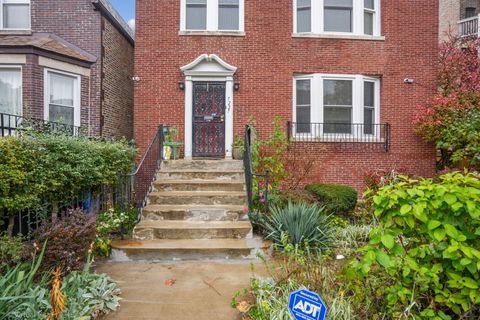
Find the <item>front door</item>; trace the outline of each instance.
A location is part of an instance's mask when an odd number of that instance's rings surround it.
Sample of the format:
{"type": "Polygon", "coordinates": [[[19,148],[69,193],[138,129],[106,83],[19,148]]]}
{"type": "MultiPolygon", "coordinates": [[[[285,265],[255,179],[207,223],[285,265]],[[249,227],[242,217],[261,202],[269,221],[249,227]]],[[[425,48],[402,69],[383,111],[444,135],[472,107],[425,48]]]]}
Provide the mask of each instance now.
{"type": "Polygon", "coordinates": [[[225,102],[226,86],[224,82],[193,82],[193,157],[200,157],[223,158],[225,155],[225,102]]]}

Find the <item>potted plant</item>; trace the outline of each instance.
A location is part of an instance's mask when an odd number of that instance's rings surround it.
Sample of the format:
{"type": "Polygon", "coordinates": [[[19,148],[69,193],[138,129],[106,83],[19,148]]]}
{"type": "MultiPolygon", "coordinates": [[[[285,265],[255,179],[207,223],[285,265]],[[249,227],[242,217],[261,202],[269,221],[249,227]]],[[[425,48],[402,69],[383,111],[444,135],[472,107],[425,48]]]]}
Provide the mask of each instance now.
{"type": "Polygon", "coordinates": [[[236,136],[234,140],[233,147],[233,158],[237,160],[243,160],[244,156],[245,148],[243,138],[242,140],[241,136],[236,136]]]}
{"type": "Polygon", "coordinates": [[[178,141],[177,142],[178,136],[178,129],[175,127],[169,127],[166,131],[163,146],[163,156],[164,160],[170,160],[173,156],[173,160],[177,160],[178,156],[178,147],[182,145],[182,143],[178,141]]]}

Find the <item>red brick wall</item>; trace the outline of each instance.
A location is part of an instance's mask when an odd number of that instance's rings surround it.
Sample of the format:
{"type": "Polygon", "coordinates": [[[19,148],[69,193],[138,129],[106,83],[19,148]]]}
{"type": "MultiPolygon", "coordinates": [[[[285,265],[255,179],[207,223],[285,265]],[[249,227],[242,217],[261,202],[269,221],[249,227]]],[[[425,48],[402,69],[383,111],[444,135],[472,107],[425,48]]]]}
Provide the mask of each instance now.
{"type": "Polygon", "coordinates": [[[103,24],[104,26],[102,43],[104,48],[103,62],[102,64],[104,77],[102,83],[103,90],[102,113],[104,120],[103,136],[107,137],[116,136],[123,136],[129,139],[133,139],[133,83],[132,79],[133,73],[133,47],[127,40],[107,19],[103,18],[103,24]]]}
{"type": "Polygon", "coordinates": [[[250,115],[257,119],[258,129],[264,137],[271,130],[274,115],[281,115],[286,121],[292,118],[292,78],[295,73],[335,73],[377,75],[382,77],[381,122],[389,122],[392,126],[392,145],[389,154],[379,150],[365,152],[362,146],[355,147],[338,144],[332,145],[318,144],[310,153],[312,157],[323,159],[316,166],[312,180],[349,183],[361,188],[363,172],[376,168],[404,167],[413,173],[429,176],[435,174],[435,148],[424,143],[415,135],[412,120],[415,106],[428,100],[435,91],[435,65],[438,43],[438,0],[382,1],[382,34],[386,37],[385,41],[292,38],[292,1],[287,0],[245,1],[245,37],[213,36],[179,36],[180,5],[178,0],[137,0],[135,71],[141,80],[136,86],[134,120],[136,141],[145,148],[159,123],[178,125],[182,136],[184,116],[184,92],[178,89],[178,81],[184,80],[179,69],[204,53],[214,53],[230,64],[239,68],[235,81],[241,83],[241,90],[234,93],[235,105],[234,121],[236,134],[240,134],[250,115]],[[407,77],[415,79],[416,85],[405,85],[402,80],[407,77]]]}

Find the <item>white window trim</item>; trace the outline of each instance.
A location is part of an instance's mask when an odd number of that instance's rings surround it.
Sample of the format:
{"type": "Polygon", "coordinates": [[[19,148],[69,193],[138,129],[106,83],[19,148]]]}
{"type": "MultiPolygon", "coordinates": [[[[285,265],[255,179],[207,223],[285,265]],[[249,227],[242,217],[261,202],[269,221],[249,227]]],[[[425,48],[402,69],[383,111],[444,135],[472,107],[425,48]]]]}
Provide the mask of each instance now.
{"type": "Polygon", "coordinates": [[[293,0],[293,37],[314,36],[338,37],[340,38],[379,39],[379,38],[384,39],[381,36],[381,0],[374,0],[375,10],[374,18],[373,35],[366,35],[364,32],[364,17],[365,9],[363,0],[353,0],[353,20],[352,24],[353,30],[352,32],[328,32],[324,31],[324,0],[311,0],[311,32],[297,32],[297,0],[293,0]]]}
{"type": "Polygon", "coordinates": [[[218,16],[219,0],[207,0],[206,28],[205,30],[201,29],[197,30],[193,29],[186,29],[186,0],[180,0],[181,7],[180,12],[180,34],[199,33],[203,33],[207,32],[213,34],[217,34],[221,35],[226,34],[236,34],[244,32],[244,0],[239,0],[239,30],[218,30],[218,16]]]}
{"type": "Polygon", "coordinates": [[[20,100],[21,102],[19,115],[17,116],[23,116],[23,87],[24,89],[23,82],[23,66],[19,65],[0,65],[0,70],[3,69],[18,69],[20,72],[20,78],[22,85],[22,89],[20,95],[20,100]]]}
{"type": "Polygon", "coordinates": [[[29,0],[0,0],[0,30],[15,31],[30,31],[31,29],[31,1],[29,0]],[[4,20],[4,14],[3,10],[4,4],[28,4],[29,6],[29,27],[27,28],[4,28],[4,23],[3,18],[4,20]]]}
{"type": "Polygon", "coordinates": [[[74,90],[74,126],[79,127],[81,126],[81,76],[74,74],[54,69],[45,68],[44,71],[44,120],[49,121],[49,105],[50,99],[49,95],[50,89],[49,73],[54,73],[67,76],[72,77],[76,79],[76,84],[74,90]]]}
{"type": "MultiPolygon", "coordinates": [[[[297,90],[296,85],[297,80],[311,80],[310,90],[311,94],[311,123],[324,123],[324,93],[323,86],[324,80],[352,80],[352,98],[353,102],[352,109],[352,124],[364,124],[364,82],[371,82],[375,83],[374,120],[374,124],[380,124],[380,102],[381,94],[380,90],[381,82],[380,78],[369,77],[362,75],[330,74],[309,74],[307,75],[298,75],[293,78],[293,100],[292,121],[296,122],[297,116],[296,112],[297,104],[296,94],[297,90]]],[[[293,134],[300,138],[320,138],[324,137],[353,138],[353,135],[347,134],[334,134],[319,132],[321,133],[298,133],[294,130],[293,134]]],[[[367,135],[362,133],[359,137],[363,142],[368,142],[369,137],[373,140],[377,140],[381,137],[378,129],[375,135],[367,135]]]]}

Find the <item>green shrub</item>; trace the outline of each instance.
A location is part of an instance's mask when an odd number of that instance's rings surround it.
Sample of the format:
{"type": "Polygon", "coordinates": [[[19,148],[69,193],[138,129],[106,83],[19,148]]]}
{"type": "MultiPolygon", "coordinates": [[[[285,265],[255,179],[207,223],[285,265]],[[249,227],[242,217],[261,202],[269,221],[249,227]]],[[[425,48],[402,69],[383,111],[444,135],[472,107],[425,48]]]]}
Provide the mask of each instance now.
{"type": "Polygon", "coordinates": [[[284,250],[287,245],[292,245],[297,249],[310,248],[320,250],[325,250],[329,248],[333,228],[330,224],[330,217],[326,214],[322,208],[316,205],[310,205],[303,203],[294,204],[296,203],[289,202],[286,207],[273,207],[271,210],[271,215],[265,216],[262,222],[267,239],[272,240],[279,249],[284,250]]]}
{"type": "Polygon", "coordinates": [[[374,212],[379,221],[379,226],[371,231],[369,244],[360,250],[361,258],[353,262],[348,273],[351,279],[361,279],[358,286],[358,292],[362,291],[364,286],[363,282],[373,277],[385,279],[383,284],[375,288],[374,292],[379,297],[385,297],[385,302],[380,306],[391,318],[402,314],[405,318],[428,319],[453,319],[478,318],[480,314],[478,307],[480,300],[480,184],[479,175],[456,173],[444,174],[437,182],[431,179],[411,180],[405,178],[400,182],[381,188],[372,199],[374,212]]]}
{"type": "Polygon", "coordinates": [[[22,237],[10,237],[6,234],[0,233],[0,274],[6,271],[7,268],[12,267],[20,263],[21,261],[24,250],[23,239],[22,237]]]}
{"type": "Polygon", "coordinates": [[[325,211],[335,214],[347,214],[354,209],[357,203],[357,191],[353,188],[349,186],[342,185],[326,184],[313,184],[305,186],[305,189],[311,192],[316,195],[320,204],[325,207],[325,211]]]}
{"type": "Polygon", "coordinates": [[[66,273],[76,270],[81,270],[84,266],[89,251],[93,245],[95,238],[95,217],[92,215],[88,215],[81,210],[77,209],[66,213],[65,216],[61,217],[56,221],[42,224],[33,234],[35,241],[41,243],[48,241],[41,267],[41,270],[49,272],[58,266],[62,266],[62,270],[66,273]]]}

